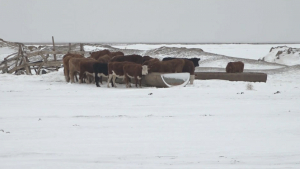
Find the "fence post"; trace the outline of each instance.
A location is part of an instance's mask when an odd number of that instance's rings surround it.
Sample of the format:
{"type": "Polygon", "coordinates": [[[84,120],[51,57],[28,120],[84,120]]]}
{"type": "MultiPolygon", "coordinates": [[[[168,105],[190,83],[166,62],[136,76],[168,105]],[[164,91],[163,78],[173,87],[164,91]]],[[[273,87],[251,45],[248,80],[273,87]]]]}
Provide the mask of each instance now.
{"type": "MultiPolygon", "coordinates": [[[[52,36],[53,47],[53,51],[55,51],[55,47],[54,36],[52,36]]],[[[57,61],[56,54],[52,55],[54,56],[54,61],[57,61]]],[[[58,72],[59,67],[55,67],[55,68],[58,72]]]]}
{"type": "Polygon", "coordinates": [[[71,43],[69,43],[69,52],[68,50],[69,54],[71,50],[71,43]]]}
{"type": "Polygon", "coordinates": [[[84,51],[83,44],[80,43],[80,51],[84,51]]]}
{"type": "Polygon", "coordinates": [[[4,67],[2,71],[4,72],[2,73],[7,73],[8,71],[7,59],[5,57],[4,60],[4,67]]]}
{"type": "Polygon", "coordinates": [[[25,56],[24,56],[21,44],[19,44],[19,48],[20,54],[23,59],[23,63],[25,67],[26,73],[27,75],[31,75],[32,74],[31,71],[30,66],[28,66],[28,62],[29,62],[28,58],[25,56]]]}
{"type": "MultiPolygon", "coordinates": [[[[52,36],[53,47],[53,51],[55,51],[55,46],[54,37],[52,36]]],[[[54,61],[56,61],[56,54],[54,54],[54,61]]]]}

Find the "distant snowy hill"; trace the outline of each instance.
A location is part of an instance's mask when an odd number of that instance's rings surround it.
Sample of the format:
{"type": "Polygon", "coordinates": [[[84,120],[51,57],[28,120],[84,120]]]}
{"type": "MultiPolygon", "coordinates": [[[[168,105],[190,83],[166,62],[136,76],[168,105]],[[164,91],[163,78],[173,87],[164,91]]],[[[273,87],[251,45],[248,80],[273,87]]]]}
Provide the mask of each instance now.
{"type": "Polygon", "coordinates": [[[268,62],[276,63],[290,66],[300,64],[300,49],[298,48],[293,48],[286,46],[279,46],[274,48],[272,47],[269,53],[265,56],[261,58],[261,60],[268,62]]]}
{"type": "Polygon", "coordinates": [[[4,58],[11,54],[16,53],[18,50],[18,46],[15,45],[15,44],[7,42],[2,39],[0,39],[0,61],[4,60],[4,58]]]}

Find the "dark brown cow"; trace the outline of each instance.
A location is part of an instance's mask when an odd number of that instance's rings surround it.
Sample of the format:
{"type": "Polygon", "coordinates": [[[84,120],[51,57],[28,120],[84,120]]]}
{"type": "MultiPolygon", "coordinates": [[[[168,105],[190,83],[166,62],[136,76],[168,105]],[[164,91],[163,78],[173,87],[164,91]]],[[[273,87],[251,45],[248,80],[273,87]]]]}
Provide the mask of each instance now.
{"type": "MultiPolygon", "coordinates": [[[[110,82],[111,78],[114,86],[115,87],[117,87],[115,83],[116,78],[118,77],[119,78],[123,78],[124,80],[124,73],[123,66],[127,64],[131,64],[133,62],[129,62],[123,61],[125,62],[109,62],[108,65],[108,78],[107,82],[110,82]]],[[[110,88],[109,83],[107,83],[107,87],[110,88]]]]}
{"type": "Polygon", "coordinates": [[[95,61],[94,59],[90,58],[71,58],[69,61],[69,76],[71,83],[75,83],[74,76],[75,78],[76,73],[80,73],[80,62],[83,61],[90,60],[95,61]]]}
{"type": "Polygon", "coordinates": [[[185,64],[184,65],[182,71],[183,72],[191,73],[190,74],[190,84],[193,84],[193,82],[195,78],[195,67],[193,62],[187,59],[184,59],[185,64]]]}
{"type": "Polygon", "coordinates": [[[155,59],[149,56],[143,56],[143,63],[149,60],[153,59],[155,59]]]}
{"type": "Polygon", "coordinates": [[[178,73],[182,72],[185,62],[183,59],[174,59],[166,61],[161,61],[158,59],[152,59],[145,62],[144,61],[144,65],[148,65],[148,73],[155,72],[172,73],[178,73]]]}
{"type": "Polygon", "coordinates": [[[100,59],[98,58],[105,55],[110,55],[111,52],[109,50],[105,49],[106,50],[103,50],[95,52],[91,52],[90,55],[91,55],[90,58],[94,58],[96,60],[100,59]]]}
{"type": "Polygon", "coordinates": [[[143,57],[139,55],[127,55],[125,56],[116,56],[111,59],[111,62],[126,62],[124,61],[131,62],[141,64],[143,63],[143,57]]]}
{"type": "Polygon", "coordinates": [[[132,64],[127,64],[123,66],[123,70],[125,78],[126,85],[127,89],[129,87],[131,87],[130,82],[130,78],[134,78],[135,80],[136,88],[139,81],[139,87],[141,87],[141,83],[142,75],[146,75],[148,74],[148,70],[146,65],[143,65],[143,66],[140,64],[130,63],[132,64]]]}
{"type": "MultiPolygon", "coordinates": [[[[115,87],[117,87],[115,83],[116,78],[118,77],[119,78],[123,78],[124,80],[124,71],[123,67],[126,65],[132,64],[132,62],[128,62],[126,61],[124,62],[112,62],[108,63],[108,82],[110,82],[111,78],[114,86],[115,87]]],[[[144,73],[147,70],[147,67],[148,66],[144,66],[143,69],[146,69],[146,70],[143,70],[144,73]]],[[[110,83],[107,83],[107,87],[110,87],[109,84],[110,83]]]]}
{"type": "Polygon", "coordinates": [[[79,83],[82,83],[85,77],[86,79],[86,83],[90,83],[90,79],[94,79],[94,71],[93,66],[95,63],[99,63],[99,62],[93,59],[86,59],[79,62],[79,83]]]}
{"type": "MultiPolygon", "coordinates": [[[[195,67],[199,66],[199,64],[200,58],[176,58],[179,59],[187,59],[193,62],[193,63],[195,67]]],[[[172,60],[173,59],[177,59],[174,57],[166,57],[165,59],[164,57],[162,61],[172,60]]]]}
{"type": "Polygon", "coordinates": [[[77,54],[67,54],[63,56],[63,61],[64,71],[65,79],[68,83],[70,81],[69,72],[69,60],[72,58],[84,58],[84,56],[77,54]]]}
{"type": "Polygon", "coordinates": [[[244,63],[240,61],[236,62],[229,62],[226,67],[226,72],[229,73],[242,73],[244,69],[244,63]]]}

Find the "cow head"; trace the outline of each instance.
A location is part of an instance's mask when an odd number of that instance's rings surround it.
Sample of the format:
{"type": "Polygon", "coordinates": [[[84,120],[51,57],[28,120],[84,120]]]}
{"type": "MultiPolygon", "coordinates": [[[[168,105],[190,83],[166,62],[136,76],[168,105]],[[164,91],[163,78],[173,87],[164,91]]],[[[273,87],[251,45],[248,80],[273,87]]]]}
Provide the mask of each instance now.
{"type": "Polygon", "coordinates": [[[226,67],[226,72],[229,73],[234,73],[234,67],[233,62],[229,62],[226,67]]]}
{"type": "Polygon", "coordinates": [[[194,64],[195,67],[199,66],[199,64],[200,58],[193,58],[191,59],[194,64]]]}
{"type": "Polygon", "coordinates": [[[147,61],[146,61],[142,64],[145,66],[147,66],[148,73],[154,72],[155,68],[156,68],[158,63],[160,62],[159,59],[155,58],[156,59],[151,59],[147,61]]]}
{"type": "Polygon", "coordinates": [[[143,65],[142,68],[142,75],[147,75],[148,73],[148,66],[147,65],[143,65]]]}

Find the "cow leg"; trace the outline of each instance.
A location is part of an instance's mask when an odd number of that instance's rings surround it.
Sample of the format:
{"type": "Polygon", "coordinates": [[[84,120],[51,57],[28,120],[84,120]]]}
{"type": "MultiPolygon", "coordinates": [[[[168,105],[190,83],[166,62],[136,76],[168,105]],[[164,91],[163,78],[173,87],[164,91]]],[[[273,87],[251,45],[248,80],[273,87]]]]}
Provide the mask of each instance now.
{"type": "Polygon", "coordinates": [[[90,75],[86,75],[86,83],[89,84],[91,83],[91,76],[90,75]]]}
{"type": "Polygon", "coordinates": [[[125,73],[124,75],[124,80],[126,84],[126,88],[129,88],[129,84],[128,77],[125,73]]]}
{"type": "Polygon", "coordinates": [[[195,75],[190,75],[190,84],[193,84],[195,77],[195,75]]]}
{"type": "MultiPolygon", "coordinates": [[[[114,87],[114,85],[112,79],[110,81],[112,87],[114,87]]],[[[108,83],[109,83],[109,82],[108,81],[108,83]]]]}
{"type": "Polygon", "coordinates": [[[80,71],[79,76],[79,83],[83,83],[83,75],[84,77],[83,73],[84,75],[83,71],[80,71]]]}
{"type": "MultiPolygon", "coordinates": [[[[110,85],[109,87],[109,83],[112,79],[112,76],[114,75],[110,74],[109,74],[107,82],[107,86],[109,89],[110,85]]],[[[113,85],[113,84],[112,83],[112,85],[113,85]]]]}
{"type": "Polygon", "coordinates": [[[135,84],[137,88],[138,86],[137,87],[138,82],[138,77],[136,76],[134,76],[135,80],[135,84]]]}
{"type": "MultiPolygon", "coordinates": [[[[141,89],[141,84],[142,78],[138,77],[137,78],[139,81],[139,86],[141,89]]],[[[136,87],[137,87],[137,86],[136,85],[136,87]]]]}
{"type": "Polygon", "coordinates": [[[70,81],[69,72],[70,71],[67,71],[64,67],[64,73],[66,82],[69,82],[70,81]]]}
{"type": "Polygon", "coordinates": [[[100,82],[102,85],[102,76],[100,76],[100,82]]]}
{"type": "Polygon", "coordinates": [[[131,87],[131,79],[132,78],[128,77],[128,83],[130,89],[131,87]]]}
{"type": "Polygon", "coordinates": [[[116,76],[113,76],[113,84],[115,88],[117,87],[115,82],[116,78],[116,76]]]}
{"type": "Polygon", "coordinates": [[[69,75],[71,83],[75,83],[74,78],[74,73],[75,72],[71,71],[70,70],[69,75]]]}
{"type": "Polygon", "coordinates": [[[76,82],[78,82],[77,73],[76,71],[74,74],[74,75],[76,82]]]}
{"type": "Polygon", "coordinates": [[[99,82],[99,78],[97,74],[99,73],[95,72],[95,78],[96,86],[99,87],[100,87],[99,82]]]}

